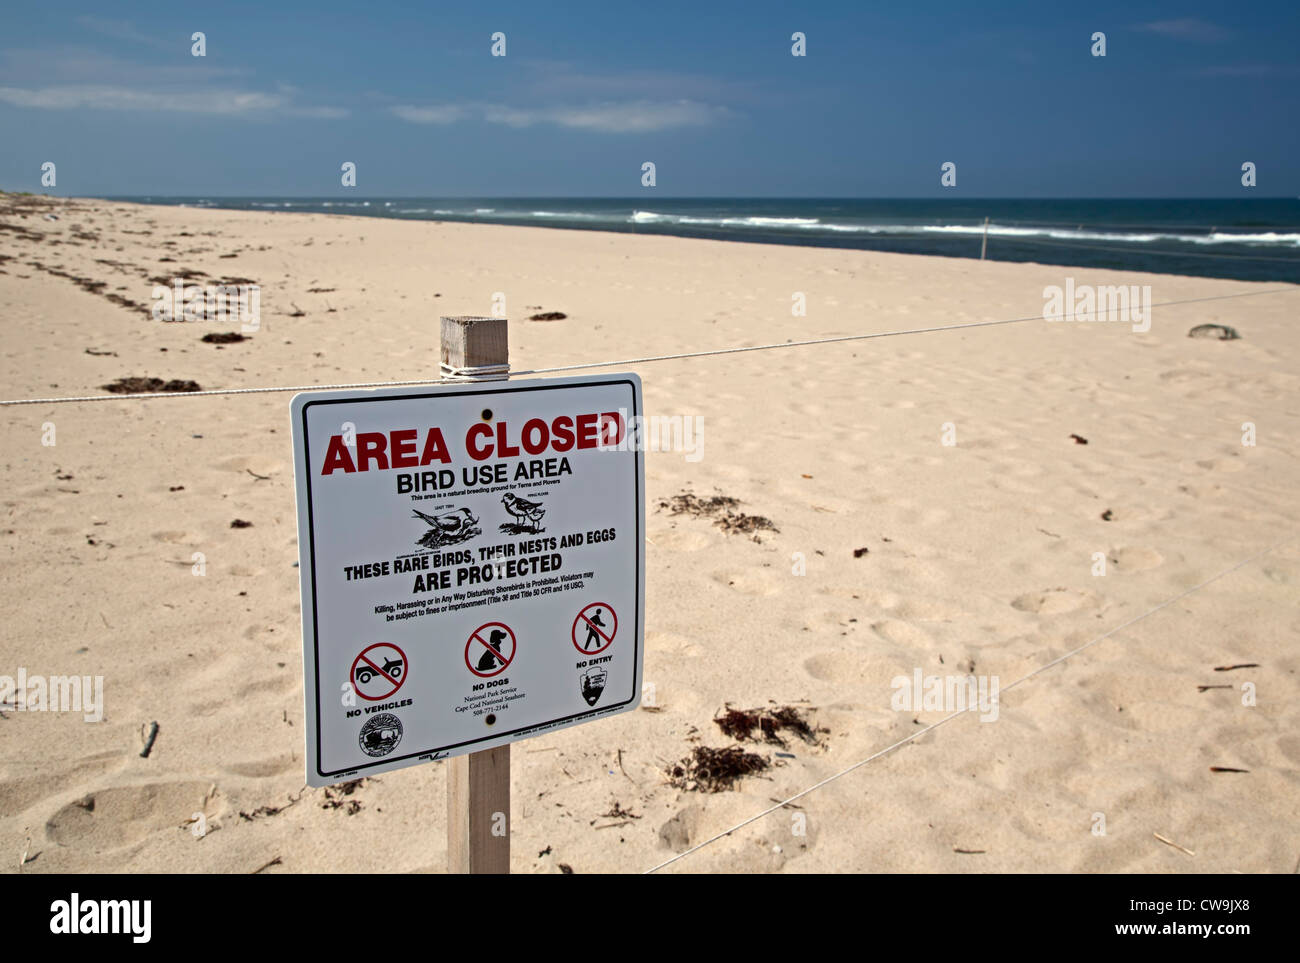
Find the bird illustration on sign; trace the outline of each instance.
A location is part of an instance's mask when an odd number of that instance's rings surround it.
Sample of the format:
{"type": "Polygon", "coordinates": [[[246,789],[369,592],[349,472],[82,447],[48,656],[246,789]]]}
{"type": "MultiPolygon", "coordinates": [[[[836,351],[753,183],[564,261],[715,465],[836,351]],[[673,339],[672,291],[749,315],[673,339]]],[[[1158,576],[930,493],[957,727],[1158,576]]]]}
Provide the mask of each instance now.
{"type": "Polygon", "coordinates": [[[429,515],[413,509],[415,515],[424,520],[430,527],[416,543],[423,547],[436,549],[448,545],[461,543],[481,534],[478,524],[478,518],[473,515],[468,508],[462,508],[455,511],[439,515],[429,515]]]}
{"type": "Polygon", "coordinates": [[[502,499],[502,503],[508,513],[518,521],[503,523],[499,529],[512,535],[524,533],[539,534],[546,530],[539,525],[546,510],[539,502],[527,500],[507,492],[502,499]]]}

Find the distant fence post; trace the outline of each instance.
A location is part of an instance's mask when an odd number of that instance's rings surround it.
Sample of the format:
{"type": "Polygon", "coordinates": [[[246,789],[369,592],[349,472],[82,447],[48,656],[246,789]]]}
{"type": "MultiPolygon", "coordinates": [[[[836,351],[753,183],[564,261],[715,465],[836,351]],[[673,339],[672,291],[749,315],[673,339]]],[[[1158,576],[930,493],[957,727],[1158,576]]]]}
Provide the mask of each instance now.
{"type": "MultiPolygon", "coordinates": [[[[447,828],[448,871],[452,873],[485,874],[508,874],[510,870],[510,745],[505,745],[448,759],[447,828]]],[[[441,317],[441,366],[443,375],[474,380],[503,380],[508,378],[508,323],[506,318],[441,317]]]]}
{"type": "Polygon", "coordinates": [[[988,227],[989,223],[989,217],[985,216],[982,246],[981,249],[981,261],[985,260],[985,256],[987,247],[988,227]]]}

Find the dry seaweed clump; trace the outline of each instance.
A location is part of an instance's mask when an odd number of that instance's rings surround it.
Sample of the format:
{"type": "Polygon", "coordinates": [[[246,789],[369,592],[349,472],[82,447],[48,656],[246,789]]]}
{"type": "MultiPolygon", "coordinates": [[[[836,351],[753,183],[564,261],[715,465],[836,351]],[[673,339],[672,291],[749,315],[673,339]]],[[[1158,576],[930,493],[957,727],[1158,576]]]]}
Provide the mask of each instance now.
{"type": "Polygon", "coordinates": [[[760,741],[784,747],[788,744],[780,733],[784,731],[791,733],[809,745],[818,746],[822,744],[820,734],[829,733],[829,729],[812,727],[799,709],[789,705],[749,709],[735,709],[728,704],[720,715],[713,720],[724,734],[738,741],[760,741]]]}
{"type": "Polygon", "coordinates": [[[175,379],[166,381],[160,378],[146,377],[123,377],[109,384],[103,385],[103,389],[112,393],[128,394],[166,392],[193,392],[202,390],[200,386],[196,381],[175,379]]]}
{"type": "Polygon", "coordinates": [[[717,792],[732,788],[742,777],[766,770],[771,765],[766,759],[755,753],[750,753],[738,746],[716,749],[698,745],[685,757],[677,763],[669,766],[667,770],[670,785],[688,791],[717,792]]]}
{"type": "Polygon", "coordinates": [[[714,524],[728,534],[748,534],[759,543],[758,533],[762,531],[780,532],[769,518],[744,513],[738,510],[741,501],[733,497],[720,495],[702,498],[690,492],[685,492],[668,499],[660,499],[658,510],[669,510],[672,515],[686,514],[696,517],[712,518],[714,524]]]}
{"type": "Polygon", "coordinates": [[[343,809],[347,816],[355,815],[364,807],[359,799],[352,799],[344,798],[351,796],[365,785],[368,780],[364,777],[340,784],[331,787],[325,787],[321,804],[322,809],[343,809]]]}

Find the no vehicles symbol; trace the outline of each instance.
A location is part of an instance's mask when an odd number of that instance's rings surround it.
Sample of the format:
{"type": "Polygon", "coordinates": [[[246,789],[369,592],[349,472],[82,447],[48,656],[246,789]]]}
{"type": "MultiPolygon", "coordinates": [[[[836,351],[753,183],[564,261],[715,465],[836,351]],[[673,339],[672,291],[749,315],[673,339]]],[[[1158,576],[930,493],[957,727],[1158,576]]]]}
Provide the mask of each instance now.
{"type": "Polygon", "coordinates": [[[617,632],[618,620],[613,608],[605,603],[593,603],[581,609],[574,621],[571,636],[575,649],[585,654],[595,654],[603,651],[611,645],[617,632]]]}
{"type": "Polygon", "coordinates": [[[358,655],[352,664],[349,677],[357,694],[368,701],[377,701],[391,697],[406,680],[407,660],[401,649],[391,643],[377,643],[366,648],[358,655]]]}
{"type": "Polygon", "coordinates": [[[471,672],[480,677],[492,677],[504,671],[514,659],[516,651],[516,639],[512,630],[505,623],[491,622],[481,626],[470,635],[465,648],[465,662],[471,672]]]}

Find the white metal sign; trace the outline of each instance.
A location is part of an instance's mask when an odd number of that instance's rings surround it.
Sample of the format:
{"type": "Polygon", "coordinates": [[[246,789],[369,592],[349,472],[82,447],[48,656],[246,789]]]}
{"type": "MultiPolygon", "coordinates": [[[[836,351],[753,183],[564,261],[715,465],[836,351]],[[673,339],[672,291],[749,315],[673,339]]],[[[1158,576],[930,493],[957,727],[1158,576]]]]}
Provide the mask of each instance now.
{"type": "Polygon", "coordinates": [[[307,782],[319,786],[491,747],[638,707],[644,646],[644,464],[638,437],[642,416],[640,379],[634,374],[400,389],[299,394],[292,403],[304,642],[307,782]]]}

